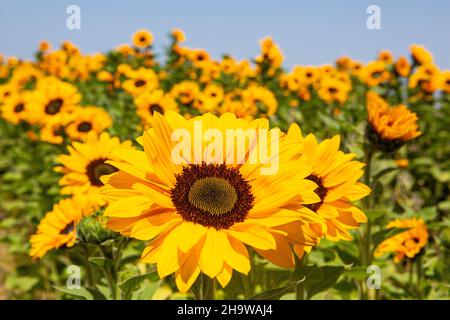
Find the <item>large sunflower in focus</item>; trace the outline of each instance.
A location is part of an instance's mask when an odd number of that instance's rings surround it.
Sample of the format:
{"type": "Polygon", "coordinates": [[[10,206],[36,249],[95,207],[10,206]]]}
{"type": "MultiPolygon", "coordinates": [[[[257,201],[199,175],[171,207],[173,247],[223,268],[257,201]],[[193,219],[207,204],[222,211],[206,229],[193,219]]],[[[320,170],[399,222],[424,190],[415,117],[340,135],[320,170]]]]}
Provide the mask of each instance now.
{"type": "Polygon", "coordinates": [[[119,138],[115,137],[111,137],[105,132],[98,136],[93,132],[90,132],[85,143],[75,142],[68,147],[69,155],[60,155],[57,159],[62,165],[55,168],[55,170],[64,174],[59,183],[62,187],[61,194],[81,195],[85,195],[89,198],[89,203],[96,206],[103,205],[104,201],[99,196],[99,191],[103,184],[100,178],[103,175],[107,175],[117,171],[117,167],[105,162],[109,160],[119,160],[111,154],[111,151],[121,148],[131,150],[131,141],[120,142],[119,138]]]}
{"type": "Polygon", "coordinates": [[[76,228],[82,217],[91,213],[92,211],[92,207],[88,206],[85,197],[72,198],[64,199],[54,205],[52,210],[42,219],[35,234],[31,236],[30,240],[31,246],[30,256],[33,258],[41,258],[50,250],[56,249],[65,246],[70,247],[74,245],[76,240],[76,228]]]}
{"type": "MultiPolygon", "coordinates": [[[[216,134],[222,134],[225,138],[227,129],[254,129],[259,134],[270,126],[267,120],[244,121],[227,112],[219,118],[209,114],[187,120],[180,115],[169,111],[163,116],[156,112],[153,117],[153,127],[147,130],[138,141],[145,151],[118,150],[113,154],[122,161],[107,161],[120,171],[102,178],[106,185],[100,193],[109,204],[104,214],[110,217],[108,227],[127,236],[143,240],[151,240],[141,256],[144,263],[156,263],[160,278],[175,273],[176,284],[181,292],[186,292],[201,272],[218,280],[223,287],[230,281],[234,269],[246,275],[250,269],[249,254],[246,245],[253,248],[267,259],[279,265],[292,267],[294,263],[290,242],[313,246],[316,238],[302,232],[302,226],[317,220],[314,216],[297,210],[304,204],[311,204],[320,200],[313,190],[318,186],[305,178],[311,174],[311,168],[292,158],[292,150],[284,135],[279,142],[279,158],[274,154],[269,154],[279,160],[279,170],[271,175],[261,175],[261,168],[268,164],[266,160],[253,165],[247,160],[259,150],[269,151],[274,140],[264,141],[253,137],[242,144],[223,144],[223,154],[214,153],[214,160],[206,156],[195,157],[196,151],[191,148],[184,149],[195,153],[193,159],[185,156],[179,164],[171,158],[178,144],[171,139],[181,133],[198,139],[199,130],[213,129],[216,134]],[[244,147],[245,159],[236,158],[238,147],[244,147]]],[[[209,145],[204,141],[197,141],[204,149],[209,145]]]]}
{"type": "MultiPolygon", "coordinates": [[[[339,134],[318,144],[314,135],[310,134],[304,139],[298,126],[293,124],[288,133],[288,139],[296,141],[299,146],[297,157],[312,168],[312,173],[305,178],[317,184],[316,194],[321,198],[319,202],[306,205],[307,208],[323,220],[324,224],[309,224],[310,229],[320,237],[324,237],[332,241],[353,240],[349,230],[358,228],[360,224],[367,221],[365,214],[352,203],[368,195],[371,191],[369,187],[358,181],[363,174],[364,163],[351,160],[356,156],[352,154],[346,154],[339,150],[340,140],[339,134]]],[[[305,249],[301,246],[295,246],[295,250],[301,258],[305,249]]]]}

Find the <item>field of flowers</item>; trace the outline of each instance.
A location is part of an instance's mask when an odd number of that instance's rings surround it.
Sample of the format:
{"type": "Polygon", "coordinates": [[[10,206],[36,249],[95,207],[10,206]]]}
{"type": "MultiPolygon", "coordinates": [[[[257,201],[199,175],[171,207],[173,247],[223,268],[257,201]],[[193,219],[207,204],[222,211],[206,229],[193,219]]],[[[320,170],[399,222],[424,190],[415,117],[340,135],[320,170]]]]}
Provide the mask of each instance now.
{"type": "Polygon", "coordinates": [[[405,56],[394,57],[390,51],[374,52],[374,60],[364,64],[342,55],[333,65],[298,65],[290,70],[283,69],[283,52],[271,38],[260,39],[260,54],[252,59],[239,61],[227,54],[215,61],[206,50],[185,47],[183,30],[173,29],[163,58],[154,56],[152,32],[142,29],[133,34],[131,42],[105,53],[87,55],[69,41],[56,48],[43,40],[32,62],[0,56],[0,299],[449,299],[450,289],[450,144],[450,71],[442,70],[434,63],[432,53],[418,44],[405,49],[405,56]],[[259,138],[232,145],[221,145],[213,152],[207,147],[214,135],[199,143],[205,152],[190,158],[183,153],[184,163],[174,163],[173,154],[179,132],[195,136],[200,125],[200,136],[207,128],[220,137],[230,130],[255,130],[259,138]],[[249,163],[255,152],[270,151],[276,144],[279,153],[270,153],[265,162],[249,163]],[[278,170],[263,175],[263,167],[276,158],[278,170]],[[259,139],[262,132],[280,136],[278,140],[259,139]]]}

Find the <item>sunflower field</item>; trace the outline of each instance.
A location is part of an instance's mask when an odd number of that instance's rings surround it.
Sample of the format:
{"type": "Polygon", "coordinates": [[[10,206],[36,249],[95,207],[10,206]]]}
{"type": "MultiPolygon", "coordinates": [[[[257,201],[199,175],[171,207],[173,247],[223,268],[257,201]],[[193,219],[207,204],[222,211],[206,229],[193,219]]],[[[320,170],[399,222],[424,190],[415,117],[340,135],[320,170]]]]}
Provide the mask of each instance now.
{"type": "Polygon", "coordinates": [[[283,69],[283,52],[270,37],[260,40],[260,53],[252,59],[239,61],[227,54],[216,60],[205,50],[185,47],[183,30],[172,29],[164,56],[155,56],[152,32],[142,29],[133,34],[130,44],[124,44],[106,53],[84,54],[68,40],[57,48],[43,40],[32,61],[0,56],[0,299],[109,299],[113,300],[208,299],[371,299],[449,299],[450,289],[450,71],[438,68],[431,52],[416,43],[405,49],[404,56],[394,57],[389,50],[374,52],[374,60],[365,64],[342,55],[331,65],[298,65],[290,70],[283,69]],[[199,143],[200,151],[180,143],[182,137],[199,143]],[[182,151],[181,162],[174,161],[174,152],[182,151]],[[226,135],[227,139],[211,146],[211,142],[226,135]],[[230,131],[244,134],[240,136],[229,136],[230,131]]]}

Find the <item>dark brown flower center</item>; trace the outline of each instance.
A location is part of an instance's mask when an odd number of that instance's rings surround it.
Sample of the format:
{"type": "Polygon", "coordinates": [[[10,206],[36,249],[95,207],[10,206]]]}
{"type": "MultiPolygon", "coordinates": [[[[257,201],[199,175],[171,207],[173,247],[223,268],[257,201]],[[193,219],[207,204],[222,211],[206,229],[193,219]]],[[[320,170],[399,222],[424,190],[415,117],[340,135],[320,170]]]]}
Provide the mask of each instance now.
{"type": "Polygon", "coordinates": [[[111,174],[117,171],[117,168],[104,162],[108,159],[102,158],[91,161],[86,168],[86,173],[89,178],[91,185],[98,186],[103,186],[103,184],[100,179],[101,176],[111,174]]]}
{"type": "Polygon", "coordinates": [[[149,108],[149,112],[151,113],[152,116],[155,112],[159,112],[160,114],[164,114],[164,109],[158,104],[151,104],[149,108]]]}
{"type": "Polygon", "coordinates": [[[92,128],[92,124],[90,122],[84,121],[85,122],[81,122],[77,127],[77,130],[80,132],[89,132],[92,128]]]}
{"type": "Polygon", "coordinates": [[[61,230],[60,234],[65,235],[66,235],[73,231],[75,227],[74,222],[70,222],[72,223],[67,224],[65,228],[62,230],[61,230]]]}
{"type": "Polygon", "coordinates": [[[317,212],[317,211],[323,203],[325,197],[326,197],[328,190],[323,184],[323,179],[314,173],[305,178],[317,184],[318,186],[314,191],[320,198],[320,202],[315,203],[306,205],[305,206],[311,210],[315,212],[317,212]]]}
{"type": "Polygon", "coordinates": [[[52,100],[47,104],[45,108],[45,112],[48,114],[53,115],[57,114],[60,110],[63,104],[63,100],[61,99],[56,99],[52,100]]]}
{"type": "Polygon", "coordinates": [[[245,220],[249,211],[254,206],[254,197],[251,191],[251,186],[242,176],[237,168],[228,167],[224,164],[191,164],[184,167],[181,173],[176,176],[177,181],[175,186],[171,191],[171,198],[178,212],[182,217],[186,221],[197,223],[207,227],[213,227],[218,230],[223,229],[227,229],[234,224],[245,220]]]}
{"type": "Polygon", "coordinates": [[[15,114],[16,113],[19,113],[23,111],[24,109],[24,103],[20,103],[16,105],[14,109],[15,114]]]}
{"type": "Polygon", "coordinates": [[[145,85],[146,83],[146,81],[144,80],[136,80],[135,82],[135,86],[137,87],[141,87],[145,85]]]}
{"type": "Polygon", "coordinates": [[[372,77],[376,79],[377,78],[381,77],[382,73],[383,72],[377,71],[376,71],[372,73],[372,77]]]}
{"type": "Polygon", "coordinates": [[[334,87],[330,87],[328,90],[330,94],[334,94],[338,92],[338,89],[334,87]]]}

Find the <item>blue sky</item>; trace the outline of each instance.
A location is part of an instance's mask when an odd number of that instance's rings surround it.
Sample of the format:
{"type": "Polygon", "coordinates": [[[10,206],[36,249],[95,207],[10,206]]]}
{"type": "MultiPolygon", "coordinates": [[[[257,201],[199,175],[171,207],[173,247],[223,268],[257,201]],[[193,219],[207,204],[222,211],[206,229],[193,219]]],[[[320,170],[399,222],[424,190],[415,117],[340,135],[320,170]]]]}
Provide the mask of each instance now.
{"type": "Polygon", "coordinates": [[[345,1],[333,0],[300,1],[232,0],[219,1],[215,0],[171,0],[124,1],[48,0],[33,1],[17,0],[1,0],[0,13],[0,52],[6,55],[13,55],[29,59],[41,39],[46,39],[56,44],[66,39],[75,43],[88,53],[103,51],[129,41],[132,34],[136,29],[147,28],[154,33],[156,52],[168,41],[166,35],[174,26],[183,29],[187,36],[186,46],[206,48],[215,58],[226,52],[240,59],[256,56],[258,49],[258,39],[270,34],[280,46],[286,57],[284,65],[290,67],[296,64],[310,64],[314,65],[332,62],[338,57],[345,54],[362,61],[371,60],[380,49],[390,49],[397,55],[406,54],[410,44],[415,43],[423,44],[433,52],[437,64],[442,68],[450,68],[450,1],[386,0],[349,0],[345,1]],[[66,9],[71,3],[81,7],[81,30],[67,30],[66,25],[66,9]],[[366,29],[367,7],[376,3],[381,9],[382,30],[370,30],[366,29]]]}

